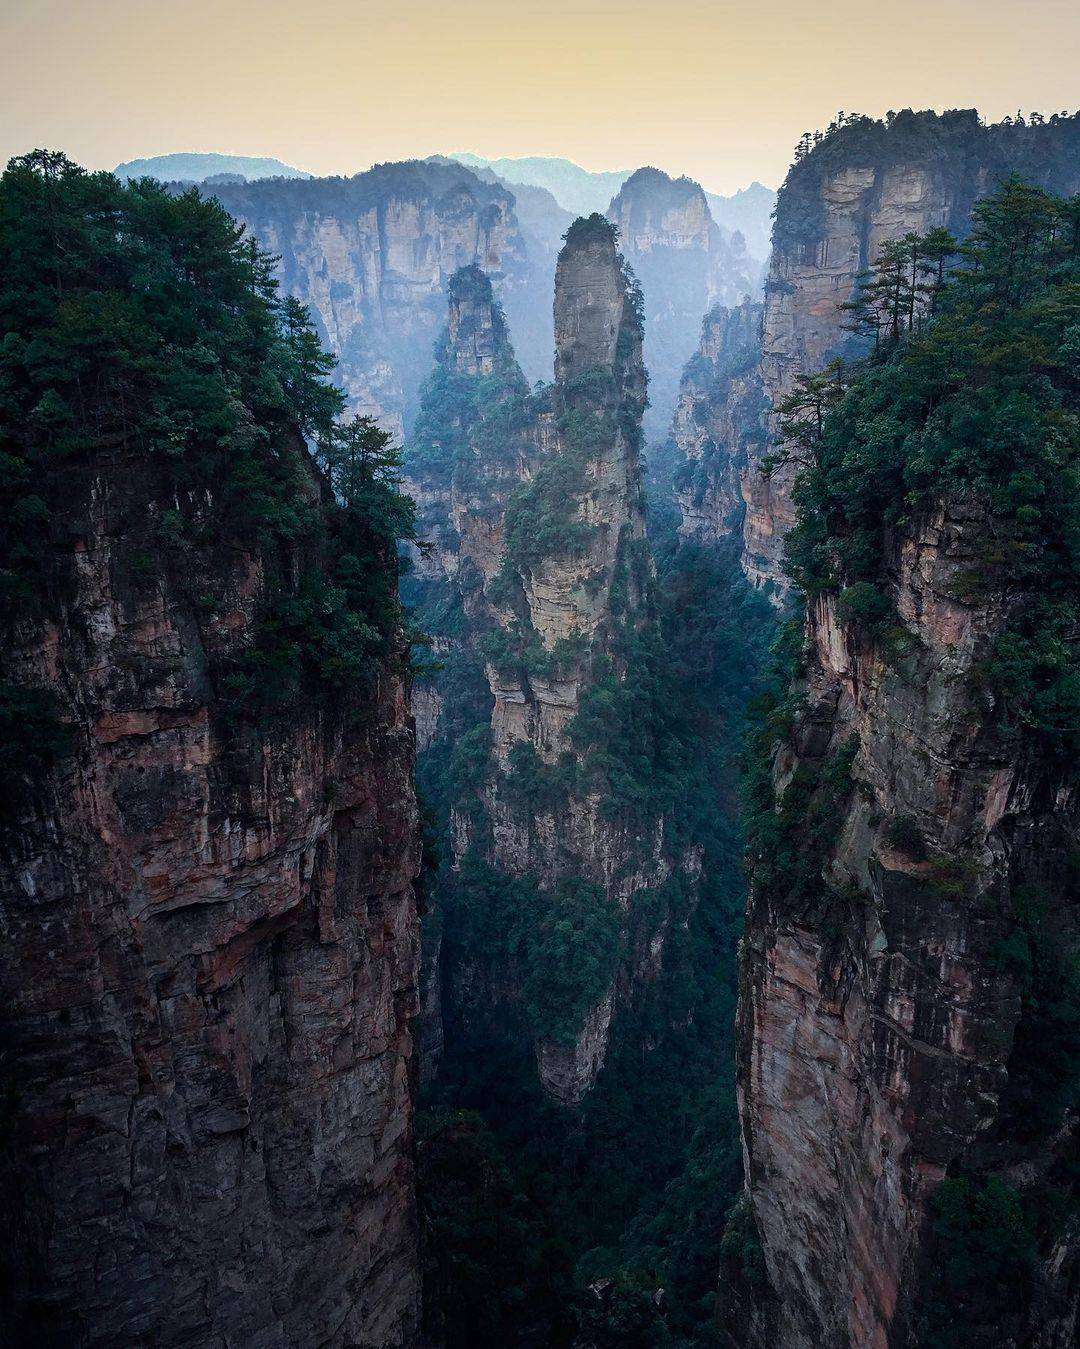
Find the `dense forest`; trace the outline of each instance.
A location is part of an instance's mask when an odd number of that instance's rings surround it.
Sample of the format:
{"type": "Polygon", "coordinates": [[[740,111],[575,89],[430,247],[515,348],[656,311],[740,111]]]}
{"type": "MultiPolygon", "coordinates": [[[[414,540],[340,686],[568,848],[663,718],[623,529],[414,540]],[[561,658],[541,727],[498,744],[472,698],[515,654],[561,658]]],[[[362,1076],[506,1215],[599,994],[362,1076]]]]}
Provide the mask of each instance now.
{"type": "MultiPolygon", "coordinates": [[[[759,695],[775,622],[767,602],[748,589],[733,553],[719,554],[677,539],[671,518],[658,508],[651,522],[658,567],[654,592],[664,659],[636,678],[654,679],[669,723],[685,744],[685,799],[697,815],[682,824],[705,849],[698,894],[675,909],[680,928],[665,950],[663,971],[638,1008],[619,1022],[600,1081],[579,1109],[553,1104],[536,1085],[531,1053],[511,1023],[503,1035],[455,1039],[448,1027],[445,1056],[436,1082],[421,1099],[420,1150],[438,1298],[449,1344],[524,1342],[537,1333],[546,1344],[713,1344],[716,1270],[725,1223],[740,1190],[741,1165],[732,1066],[736,951],[744,901],[743,844],[736,809],[739,752],[752,702],[759,695]]],[[[444,943],[487,943],[505,938],[497,929],[520,902],[506,876],[461,877],[440,917],[444,943]]],[[[565,1015],[570,971],[597,956],[598,932],[577,921],[554,951],[532,948],[538,988],[550,961],[561,979],[552,989],[565,1015]]],[[[419,779],[440,822],[449,794],[462,791],[467,723],[459,712],[451,731],[459,750],[449,771],[437,745],[420,760],[419,779]]]]}
{"type": "MultiPolygon", "coordinates": [[[[4,439],[2,591],[6,626],[36,617],[46,602],[50,540],[98,456],[135,456],[148,467],[164,507],[145,506],[132,521],[131,584],[139,585],[139,555],[163,554],[182,576],[205,541],[223,529],[259,548],[272,583],[253,646],[232,653],[217,673],[224,702],[237,718],[271,718],[305,699],[331,706],[363,684],[389,649],[399,622],[393,574],[396,540],[411,537],[413,504],[395,490],[396,457],[385,434],[364,418],[342,420],[343,396],[325,379],[334,364],[318,345],[302,305],[278,294],[270,260],[217,204],[192,190],[177,197],[147,178],[123,186],[110,174],[87,174],[60,155],[38,151],[9,165],[0,192],[4,246],[0,290],[4,331],[0,433],[4,439]],[[325,476],[324,498],[305,478],[308,441],[325,476]]],[[[5,753],[12,772],[54,754],[60,736],[47,715],[45,694],[5,683],[5,753]]],[[[193,571],[184,580],[209,614],[214,611],[214,575],[193,571]]]]}
{"type": "MultiPolygon", "coordinates": [[[[648,538],[618,543],[609,572],[585,573],[595,594],[610,575],[610,617],[589,642],[567,637],[546,650],[517,591],[554,561],[587,554],[605,526],[583,523],[578,511],[600,459],[624,440],[630,463],[639,456],[641,291],[621,262],[625,304],[612,368],[588,367],[563,384],[529,390],[514,363],[504,320],[483,274],[469,268],[451,281],[452,327],[441,341],[404,464],[424,503],[418,528],[447,566],[432,568],[423,558],[403,587],[417,626],[433,634],[439,726],[418,760],[418,780],[433,820],[426,942],[440,953],[444,1047],[437,1074],[422,1094],[418,1130],[423,1210],[431,1233],[435,1311],[448,1343],[711,1343],[716,1260],[722,1231],[739,1189],[739,1144],[732,1075],[735,951],[744,897],[736,806],[738,749],[774,626],[771,607],[742,581],[736,555],[680,540],[672,504],[661,499],[650,506],[648,538]],[[605,819],[631,839],[624,868],[651,850],[655,820],[664,820],[663,845],[676,861],[659,889],[637,888],[625,918],[570,852],[559,855],[557,880],[512,870],[493,844],[485,795],[493,782],[510,809],[534,820],[570,818],[578,800],[599,799],[605,819]],[[558,680],[576,669],[588,671],[558,759],[546,763],[526,738],[511,746],[506,772],[492,768],[491,679],[558,680]],[[615,979],[620,1006],[600,1078],[579,1104],[554,1101],[537,1082],[532,1039],[575,1044],[584,1017],[615,979]],[[446,524],[445,500],[468,500],[469,521],[505,520],[504,552],[486,585],[465,542],[446,524]],[[560,447],[521,482],[516,465],[533,450],[529,428],[551,424],[560,447]],[[642,988],[636,983],[637,953],[660,933],[661,963],[642,988]],[[473,355],[478,337],[486,341],[482,368],[473,355]]],[[[576,223],[566,235],[566,268],[581,250],[613,251],[613,227],[598,215],[576,223]]]]}
{"type": "Polygon", "coordinates": [[[9,1344],[311,1337],[340,1325],[370,1271],[364,1252],[343,1234],[405,1195],[381,1227],[382,1265],[402,1270],[399,1292],[377,1298],[368,1321],[413,1318],[414,1237],[407,1016],[413,989],[415,810],[395,553],[413,531],[413,503],[398,491],[395,453],[374,423],[342,416],[343,400],[301,305],[278,293],[271,262],[214,200],[83,171],[59,154],[40,151],[13,161],[0,181],[0,679],[3,1058],[0,1182],[9,1223],[0,1250],[0,1339],[9,1344]],[[303,1258],[330,1272],[316,1299],[284,1306],[273,1293],[298,1267],[289,1232],[307,1226],[303,1258]],[[392,1122],[387,1179],[342,1185],[382,1114],[392,1122]],[[311,1033],[308,1008],[338,1000],[348,1020],[330,1044],[311,1033]],[[364,1031],[349,1039],[351,1020],[380,1027],[386,1075],[372,1077],[364,1031]],[[367,899],[334,912],[334,887],[367,899]],[[327,1169],[313,1181],[307,1159],[318,1149],[327,1169]],[[236,1261],[251,1261],[241,1282],[226,1275],[236,1261]]]}

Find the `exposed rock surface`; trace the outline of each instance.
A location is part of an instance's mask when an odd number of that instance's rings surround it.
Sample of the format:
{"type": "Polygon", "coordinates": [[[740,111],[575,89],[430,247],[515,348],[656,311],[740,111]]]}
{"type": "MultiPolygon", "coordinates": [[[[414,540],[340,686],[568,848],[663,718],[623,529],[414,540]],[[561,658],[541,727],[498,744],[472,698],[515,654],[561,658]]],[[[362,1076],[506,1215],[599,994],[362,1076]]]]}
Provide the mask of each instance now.
{"type": "MultiPolygon", "coordinates": [[[[503,433],[498,444],[499,453],[479,455],[469,442],[483,414],[507,398],[525,398],[529,387],[514,355],[505,316],[497,303],[490,278],[476,265],[460,269],[448,283],[447,323],[436,349],[437,368],[423,390],[423,407],[415,429],[428,448],[422,462],[413,453],[406,462],[406,486],[417,504],[419,535],[434,546],[428,554],[418,553],[414,565],[422,578],[450,580],[460,587],[468,607],[484,601],[473,580],[489,581],[499,568],[503,547],[503,513],[511,492],[523,480],[533,449],[531,437],[503,433]]],[[[431,741],[438,719],[438,690],[421,684],[414,690],[421,741],[431,741]]],[[[435,636],[444,653],[450,643],[435,636]]]]}
{"type": "MultiPolygon", "coordinates": [[[[523,747],[535,753],[539,773],[553,774],[566,755],[576,756],[567,732],[586,691],[618,657],[614,637],[617,623],[647,620],[646,590],[651,572],[645,536],[639,449],[645,382],[637,299],[616,250],[612,228],[599,215],[574,226],[558,261],[555,290],[556,380],[551,388],[529,395],[516,367],[487,280],[474,269],[454,277],[442,365],[424,395],[443,409],[441,418],[422,412],[417,424],[429,437],[411,452],[406,466],[423,506],[422,528],[435,546],[431,559],[420,559],[421,587],[434,614],[461,612],[444,641],[477,671],[476,714],[490,733],[480,798],[455,802],[451,815],[454,855],[477,854],[509,876],[528,878],[546,892],[569,876],[598,885],[629,926],[634,894],[664,882],[675,864],[664,846],[662,821],[651,820],[644,835],[604,813],[600,793],[566,787],[555,805],[522,800],[515,789],[515,753],[523,747]],[[468,374],[493,401],[470,426],[444,412],[457,396],[451,376],[468,374]],[[450,443],[457,446],[452,468],[441,462],[450,443]]],[[[636,937],[627,964],[587,1012],[574,1044],[539,1037],[535,1049],[540,1079],[557,1100],[580,1101],[602,1067],[615,1007],[647,962],[636,937]]],[[[472,965],[444,982],[444,996],[482,1016],[506,999],[520,998],[513,969],[479,970],[472,965]]],[[[437,695],[437,716],[445,717],[446,696],[437,695]]]]}
{"type": "Polygon", "coordinates": [[[412,731],[404,682],[396,661],[381,671],[370,699],[347,729],[315,711],[300,711],[272,735],[229,730],[214,688],[213,657],[247,642],[265,585],[257,556],[225,539],[189,556],[183,582],[164,554],[138,553],[136,521],[179,502],[161,497],[144,461],[119,453],[94,460],[69,503],[42,604],[47,617],[8,652],[8,673],[58,690],[73,723],[76,750],[33,793],[3,839],[2,1033],[14,1109],[7,1185],[19,1192],[28,1220],[9,1242],[16,1261],[4,1308],[40,1344],[52,1333],[85,1344],[393,1346],[409,1343],[419,1319],[419,1280],[412,1152],[411,1021],[415,1010],[418,923],[412,886],[418,863],[412,731]],[[222,600],[213,616],[190,599],[196,575],[222,600]]]}
{"type": "Polygon", "coordinates": [[[233,215],[245,223],[264,247],[281,259],[278,270],[283,287],[308,306],[321,337],[340,362],[336,377],[348,393],[352,410],[373,415],[400,438],[416,414],[420,385],[432,366],[432,345],[444,321],[446,284],[456,269],[476,264],[493,278],[519,332],[522,349],[534,366],[533,378],[547,373],[550,356],[550,326],[546,316],[551,257],[530,258],[514,210],[514,196],[501,185],[484,182],[461,164],[416,161],[381,165],[349,179],[316,179],[299,182],[272,181],[216,188],[215,194],[233,215]]]}
{"type": "MultiPolygon", "coordinates": [[[[825,884],[796,898],[781,884],[755,882],[747,911],[739,1018],[739,1080],[749,1194],[776,1301],[758,1296],[753,1328],[732,1333],[732,1343],[781,1344],[787,1349],[875,1349],[921,1343],[917,1311],[930,1196],[950,1168],[990,1161],[1006,1176],[1050,1177],[1076,1144],[1067,1128],[1038,1146],[1015,1144],[1017,1124],[1003,1093],[1009,1078],[1021,1071],[1021,983],[1002,952],[1013,923],[1007,893],[1034,884],[1045,898],[1047,930],[1062,949],[1076,949],[1080,934],[1068,859],[1080,821],[1074,775],[1024,740],[1000,734],[972,689],[971,678],[1021,597],[996,583],[983,546],[994,522],[977,500],[956,496],[904,527],[891,546],[891,590],[901,620],[914,640],[899,660],[823,597],[809,608],[806,703],[773,767],[777,793],[811,791],[800,809],[799,847],[812,849],[811,800],[826,804],[825,884]],[[834,766],[852,754],[850,780],[839,785],[834,766]],[[977,599],[970,588],[973,566],[986,585],[977,599]]],[[[1001,1327],[1002,1343],[1066,1346],[1076,1333],[1076,1251],[1065,1242],[1043,1273],[1054,1293],[1033,1326],[1001,1327]]]]}
{"type": "MultiPolygon", "coordinates": [[[[492,171],[513,190],[521,206],[519,188],[532,186],[552,195],[572,218],[604,211],[630,175],[632,170],[590,172],[567,160],[550,157],[529,157],[486,160],[472,154],[458,153],[452,157],[481,174],[492,171]]],[[[728,234],[741,233],[752,258],[763,264],[768,258],[772,211],[777,193],[756,181],[728,196],[706,191],[706,196],[713,219],[728,234]]],[[[518,212],[524,226],[525,217],[518,212]]]]}
{"type": "MultiPolygon", "coordinates": [[[[1067,197],[1080,189],[1080,119],[1072,117],[1041,125],[983,126],[974,111],[939,114],[904,112],[887,124],[862,118],[833,130],[792,167],[778,197],[762,324],[760,378],[768,408],[773,408],[790,392],[797,374],[817,371],[849,342],[840,305],[851,298],[858,275],[871,267],[883,241],[943,224],[960,236],[967,230],[971,204],[1013,171],[1067,197]]],[[[728,420],[738,435],[715,460],[716,487],[699,486],[703,503],[711,497],[717,510],[709,525],[693,507],[690,528],[720,533],[741,527],[744,569],[752,582],[782,595],[788,588],[782,569],[783,541],[793,522],[791,472],[782,469],[767,478],[761,469],[777,431],[769,415],[756,436],[745,436],[741,415],[706,409],[703,426],[690,428],[684,415],[677,438],[690,444],[718,421],[728,420]],[[736,473],[741,477],[744,512],[732,511],[730,483],[736,473]]],[[[730,396],[740,404],[747,391],[737,380],[730,396]]]]}
{"type": "Polygon", "coordinates": [[[744,509],[741,488],[746,442],[758,435],[764,408],[764,394],[759,371],[762,304],[746,301],[733,309],[717,305],[704,318],[698,351],[683,371],[670,436],[675,467],[673,480],[682,533],[711,543],[740,532],[744,509]]]}
{"type": "Polygon", "coordinates": [[[670,423],[680,372],[694,350],[703,313],[715,304],[736,305],[761,292],[761,264],[748,255],[742,234],[726,235],[713,220],[704,190],[690,178],[673,179],[658,169],[645,167],[631,175],[611,202],[606,214],[619,231],[620,247],[637,274],[645,298],[645,360],[650,379],[650,408],[645,417],[645,431],[651,440],[663,435],[670,423]]]}

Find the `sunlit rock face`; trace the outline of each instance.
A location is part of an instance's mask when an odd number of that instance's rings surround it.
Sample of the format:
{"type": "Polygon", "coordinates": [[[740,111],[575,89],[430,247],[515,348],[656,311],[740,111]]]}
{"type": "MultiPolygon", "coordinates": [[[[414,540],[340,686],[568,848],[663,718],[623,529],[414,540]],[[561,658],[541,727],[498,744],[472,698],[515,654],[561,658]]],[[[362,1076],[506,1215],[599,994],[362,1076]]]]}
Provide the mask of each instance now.
{"type": "Polygon", "coordinates": [[[18,1323],[83,1344],[405,1345],[418,1325],[420,1287],[412,1148],[412,1020],[416,1007],[418,920],[413,888],[420,850],[412,775],[414,740],[401,661],[389,660],[346,722],[298,708],[270,735],[231,730],[215,690],[214,659],[249,644],[266,585],[259,556],[214,533],[198,502],[184,502],[196,525],[184,577],[162,557],[136,551],[130,523],[165,507],[146,461],[118,450],[89,465],[72,496],[41,600],[47,619],[7,654],[18,679],[58,689],[72,718],[76,750],[36,789],[3,839],[4,940],[0,963],[5,1071],[15,1106],[4,1183],[27,1222],[13,1237],[18,1323]],[[196,601],[202,587],[222,600],[211,612],[196,601]]]}
{"type": "MultiPolygon", "coordinates": [[[[919,1289],[925,1266],[930,1196],[948,1172],[997,1156],[1007,1178],[1048,1176],[1071,1146],[1069,1130],[1036,1144],[1012,1145],[1004,1098],[1024,1007],[1019,980],[1000,954],[1014,922],[1006,895],[1035,883],[1046,898],[1048,930],[1068,949],[1080,940],[1068,865],[1079,817],[1074,778],[1026,743],[993,730],[971,690],[971,677],[991,649],[1017,599],[987,574],[985,593],[973,600],[969,578],[994,519],[978,501],[958,495],[901,528],[892,544],[893,599],[913,642],[900,662],[825,597],[812,604],[807,619],[806,702],[772,769],[778,795],[822,780],[842,756],[850,760],[850,778],[832,798],[819,900],[794,899],[781,887],[753,883],[743,944],[738,1032],[738,1078],[749,1196],[771,1283],[732,1342],[861,1349],[919,1342],[919,1289]]],[[[1067,1273],[1076,1251],[1065,1240],[1042,1273],[1054,1291],[1013,1343],[1069,1344],[1077,1310],[1067,1273]]],[[[797,828],[800,847],[812,848],[811,796],[797,828]]]]}

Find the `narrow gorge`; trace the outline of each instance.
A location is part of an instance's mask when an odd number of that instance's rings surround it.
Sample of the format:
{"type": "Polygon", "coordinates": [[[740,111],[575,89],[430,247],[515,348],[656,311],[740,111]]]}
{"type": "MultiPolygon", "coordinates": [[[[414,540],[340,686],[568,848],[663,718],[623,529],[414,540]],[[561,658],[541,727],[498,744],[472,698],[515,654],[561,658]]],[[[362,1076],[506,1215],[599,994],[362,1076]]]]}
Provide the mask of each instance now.
{"type": "Polygon", "coordinates": [[[0,783],[1,1186],[10,1223],[0,1250],[0,1339],[4,1344],[543,1349],[1069,1349],[1080,1332],[1080,1212],[1076,1197],[1080,1072],[1080,195],[1080,113],[984,122],[975,112],[907,112],[846,117],[801,141],[775,201],[769,258],[755,255],[773,196],[759,186],[726,199],[653,166],[593,174],[563,160],[408,159],[355,174],[205,178],[136,177],[87,172],[45,150],[12,160],[0,183],[0,783]]]}
{"type": "MultiPolygon", "coordinates": [[[[473,705],[489,704],[489,716],[467,729],[475,760],[446,767],[469,778],[445,784],[450,870],[456,874],[454,906],[487,907],[498,890],[537,884],[539,892],[516,902],[539,909],[533,917],[485,915],[484,939],[448,976],[453,1003],[498,1003],[521,983],[542,1084],[565,1105],[579,1102],[603,1065],[617,990],[661,956],[664,920],[641,923],[640,895],[661,891],[677,870],[691,884],[698,865],[691,850],[671,849],[663,809],[647,801],[642,783],[632,809],[621,809],[610,761],[614,739],[626,737],[618,705],[639,646],[654,640],[648,594],[653,569],[646,542],[640,461],[640,424],[645,392],[639,293],[616,252],[614,230],[596,215],[572,226],[557,263],[554,303],[556,374],[550,389],[531,396],[509,349],[506,328],[486,277],[476,268],[457,273],[450,282],[450,318],[439,369],[429,385],[406,466],[434,550],[424,565],[434,576],[421,592],[431,631],[446,643],[455,676],[423,696],[438,707],[425,731],[435,763],[461,752],[465,685],[473,705]],[[558,949],[557,931],[572,924],[587,953],[558,949]],[[518,946],[526,953],[521,972],[514,974],[518,946]],[[485,898],[468,896],[469,885],[482,885],[485,898]],[[577,986],[571,962],[583,962],[577,986]],[[521,921],[521,933],[498,931],[521,921]]],[[[491,1017],[494,1006],[461,1012],[467,1019],[491,1017]]]]}

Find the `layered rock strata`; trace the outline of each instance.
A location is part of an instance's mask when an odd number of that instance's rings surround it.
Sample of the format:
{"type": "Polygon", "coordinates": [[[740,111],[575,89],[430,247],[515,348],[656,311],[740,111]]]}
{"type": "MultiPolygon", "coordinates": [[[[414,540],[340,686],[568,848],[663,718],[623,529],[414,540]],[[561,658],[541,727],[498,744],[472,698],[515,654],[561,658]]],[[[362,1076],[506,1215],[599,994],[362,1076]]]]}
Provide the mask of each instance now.
{"type": "Polygon", "coordinates": [[[669,427],[681,370],[694,351],[703,314],[715,304],[736,305],[761,293],[762,265],[748,255],[741,233],[727,235],[714,222],[704,190],[689,178],[673,179],[660,170],[646,166],[630,176],[610,204],[606,215],[619,231],[620,246],[639,278],[645,299],[645,359],[650,378],[650,407],[645,416],[645,430],[650,441],[662,437],[669,427]]]}
{"type": "MultiPolygon", "coordinates": [[[[599,215],[572,227],[558,262],[555,288],[556,382],[530,396],[515,365],[487,280],[475,271],[458,275],[451,286],[450,319],[439,370],[427,388],[418,427],[427,437],[412,448],[406,466],[423,506],[424,529],[435,551],[419,564],[421,600],[435,616],[455,613],[443,641],[474,674],[473,714],[487,741],[479,797],[450,803],[452,847],[457,859],[477,854],[508,877],[526,878],[546,895],[568,878],[598,886],[629,934],[634,895],[664,882],[676,864],[665,849],[660,819],[630,828],[604,812],[602,792],[566,784],[553,800],[522,799],[516,785],[524,750],[546,781],[578,758],[570,730],[584,695],[606,671],[621,676],[618,631],[648,622],[649,562],[641,491],[640,420],[645,398],[639,299],[619,257],[611,227],[599,215]],[[455,406],[475,410],[470,426],[445,411],[455,406]],[[454,380],[464,372],[473,378],[467,397],[454,380]],[[455,445],[453,464],[446,466],[445,450],[455,445]]],[[[572,1044],[539,1034],[534,1043],[540,1080],[558,1100],[574,1104],[589,1089],[603,1063],[614,1011],[639,972],[659,958],[635,929],[628,957],[584,1016],[572,1044]]],[[[520,999],[520,970],[478,970],[472,965],[444,978],[444,998],[469,1003],[473,1017],[490,1015],[500,1001],[520,999]]],[[[461,734],[462,722],[445,722],[448,692],[424,695],[441,719],[432,735],[461,734]]]]}
{"type": "Polygon", "coordinates": [[[551,327],[543,322],[551,268],[544,258],[530,257],[515,215],[513,194],[496,183],[484,182],[461,164],[415,161],[381,165],[349,179],[276,180],[214,187],[214,194],[279,261],[278,272],[283,288],[308,306],[323,343],[338,357],[337,380],[347,392],[352,410],[374,416],[400,439],[417,412],[420,385],[432,366],[431,348],[444,321],[446,285],[451,275],[462,266],[477,265],[494,279],[520,333],[521,345],[537,366],[534,379],[547,371],[551,327]]]}
{"type": "Polygon", "coordinates": [[[413,892],[419,846],[412,777],[413,733],[400,661],[380,669],[370,695],[345,721],[300,708],[268,734],[231,727],[215,688],[215,661],[249,644],[266,585],[259,555],[224,537],[215,543],[204,500],[163,495],[145,460],[118,450],[90,461],[71,491],[40,601],[45,621],[22,630],[4,662],[11,678],[56,690],[72,728],[74,749],[2,822],[3,951],[0,978],[8,1103],[5,1187],[14,1200],[5,1309],[12,1335],[89,1344],[407,1345],[419,1321],[419,1279],[411,1130],[418,921],[413,892]],[[162,510],[190,513],[195,546],[180,573],[162,550],[145,551],[162,510]],[[218,602],[209,608],[193,599],[200,586],[218,602]]]}
{"type": "MultiPolygon", "coordinates": [[[[944,225],[961,237],[966,232],[972,203],[1014,172],[1058,194],[1071,197],[1080,187],[1080,117],[1057,117],[1046,123],[983,126],[974,110],[941,114],[907,111],[882,122],[860,117],[835,126],[796,159],[777,200],[771,261],[765,284],[759,375],[767,409],[775,409],[792,389],[797,375],[817,371],[852,342],[840,305],[852,298],[858,276],[871,268],[884,241],[944,225]]],[[[675,439],[690,448],[718,422],[729,421],[736,435],[715,458],[715,487],[698,482],[700,500],[716,502],[707,519],[691,501],[687,527],[697,532],[741,533],[744,569],[751,582],[782,598],[789,591],[783,568],[783,542],[794,521],[791,470],[763,471],[779,430],[769,411],[754,434],[748,434],[738,406],[725,413],[704,405],[700,421],[681,404],[675,439]],[[738,476],[743,507],[734,509],[730,484],[738,476]]],[[[730,391],[734,406],[745,404],[746,388],[737,380],[730,391]]]]}
{"type": "MultiPolygon", "coordinates": [[[[1044,931],[1057,950],[1076,952],[1080,937],[1070,861],[1080,820],[1074,773],[1032,745],[995,729],[971,684],[1019,599],[981,563],[994,520],[976,499],[956,495],[904,527],[891,547],[892,599],[911,640],[902,659],[824,596],[808,609],[805,702],[773,767],[778,809],[791,814],[797,851],[810,857],[826,836],[820,877],[797,890],[782,876],[753,882],[744,938],[738,1034],[738,1074],[749,1195],[772,1290],[756,1289],[752,1317],[729,1325],[732,1343],[858,1349],[920,1343],[920,1283],[927,1273],[930,1198],[946,1175],[987,1164],[1012,1184],[1054,1186],[1076,1143],[1068,1123],[1037,1143],[1017,1143],[1018,1122],[1005,1089],[1028,1069],[1021,978],[1004,954],[1016,926],[1010,898],[1033,887],[1042,897],[1044,931]],[[976,601],[969,586],[973,567],[980,567],[987,593],[976,601]]],[[[1066,1345],[1075,1333],[1077,1252],[1066,1238],[1038,1274],[1049,1292],[1031,1324],[1000,1328],[1008,1343],[1066,1345]]]]}
{"type": "Polygon", "coordinates": [[[765,405],[759,367],[763,305],[748,301],[732,309],[717,305],[703,319],[699,349],[682,374],[670,435],[674,493],[680,516],[680,532],[712,544],[740,533],[744,508],[740,482],[746,466],[745,445],[758,436],[765,405]]]}

